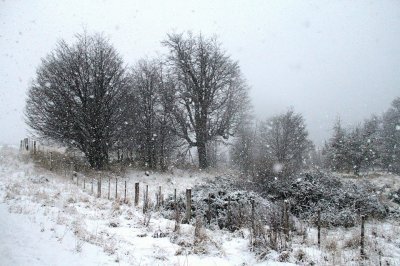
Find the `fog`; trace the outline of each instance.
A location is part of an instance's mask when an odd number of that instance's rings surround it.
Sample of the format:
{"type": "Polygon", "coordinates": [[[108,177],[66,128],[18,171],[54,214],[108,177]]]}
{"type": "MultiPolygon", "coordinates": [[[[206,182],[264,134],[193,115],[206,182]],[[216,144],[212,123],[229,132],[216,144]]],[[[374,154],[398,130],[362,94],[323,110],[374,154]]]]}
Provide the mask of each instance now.
{"type": "Polygon", "coordinates": [[[15,144],[28,133],[23,116],[26,93],[42,58],[52,51],[58,39],[72,41],[74,34],[89,31],[103,32],[123,57],[126,64],[132,65],[142,57],[151,57],[165,52],[160,44],[168,32],[181,32],[189,30],[209,36],[216,35],[232,58],[239,61],[243,73],[251,89],[250,93],[255,114],[258,119],[263,119],[292,107],[304,115],[311,138],[318,145],[329,137],[334,120],[339,116],[346,126],[361,122],[373,113],[380,114],[387,109],[394,98],[400,96],[400,1],[286,1],[150,1],[54,1],[0,1],[0,126],[0,142],[15,144]]]}

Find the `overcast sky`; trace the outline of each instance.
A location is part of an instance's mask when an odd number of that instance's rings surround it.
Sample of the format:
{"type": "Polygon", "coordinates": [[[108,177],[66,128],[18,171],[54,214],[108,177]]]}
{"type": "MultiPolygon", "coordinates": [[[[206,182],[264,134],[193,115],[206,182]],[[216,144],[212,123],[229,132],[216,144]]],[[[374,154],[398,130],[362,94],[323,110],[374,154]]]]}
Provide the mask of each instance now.
{"type": "Polygon", "coordinates": [[[361,122],[373,113],[380,114],[387,109],[394,98],[400,96],[400,0],[347,1],[300,1],[268,0],[256,1],[166,1],[12,1],[2,0],[0,7],[0,143],[16,143],[27,134],[23,116],[26,93],[42,58],[55,47],[57,40],[64,39],[72,42],[74,33],[81,33],[85,27],[89,32],[102,32],[108,37],[127,63],[131,65],[143,56],[151,57],[165,52],[160,44],[168,32],[180,32],[188,30],[210,36],[216,34],[231,57],[238,61],[251,89],[251,98],[257,118],[263,119],[286,110],[290,106],[304,115],[312,140],[319,144],[330,135],[333,122],[338,115],[346,125],[361,122]]]}

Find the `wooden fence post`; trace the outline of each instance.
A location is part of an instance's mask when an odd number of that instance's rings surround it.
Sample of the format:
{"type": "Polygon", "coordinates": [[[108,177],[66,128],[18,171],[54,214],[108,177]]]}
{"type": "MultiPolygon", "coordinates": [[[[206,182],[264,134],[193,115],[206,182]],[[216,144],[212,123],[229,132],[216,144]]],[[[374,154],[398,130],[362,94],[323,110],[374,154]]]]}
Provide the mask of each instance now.
{"type": "Polygon", "coordinates": [[[288,211],[289,213],[288,206],[288,200],[285,199],[284,202],[284,226],[285,242],[286,242],[285,244],[286,246],[289,241],[289,216],[288,211]]]}
{"type": "Polygon", "coordinates": [[[83,188],[85,191],[86,178],[84,176],[83,188]]]}
{"type": "Polygon", "coordinates": [[[318,235],[318,248],[320,248],[321,240],[321,232],[320,234],[321,230],[321,211],[322,210],[318,209],[317,225],[318,235]]]}
{"type": "Polygon", "coordinates": [[[164,195],[165,194],[161,193],[161,206],[164,206],[164,195]]]}
{"type": "Polygon", "coordinates": [[[124,201],[126,204],[127,196],[127,182],[125,179],[124,186],[125,186],[124,189],[124,201]]]}
{"type": "Polygon", "coordinates": [[[251,226],[254,233],[255,225],[255,203],[254,199],[251,199],[251,226]]]}
{"type": "Polygon", "coordinates": [[[177,191],[175,187],[174,192],[174,202],[176,205],[177,201],[177,191]]]}
{"type": "Polygon", "coordinates": [[[94,179],[92,176],[91,183],[91,193],[93,194],[94,193],[93,188],[94,179]]]}
{"type": "Polygon", "coordinates": [[[50,152],[50,170],[51,172],[53,167],[52,166],[52,152],[50,152]]]}
{"type": "Polygon", "coordinates": [[[158,210],[161,206],[162,204],[162,197],[161,192],[162,194],[162,190],[161,186],[159,186],[158,199],[158,210]]]}
{"type": "Polygon", "coordinates": [[[108,183],[108,199],[110,199],[110,194],[111,186],[110,182],[111,184],[111,179],[109,176],[108,183]]]}
{"type": "Polygon", "coordinates": [[[138,206],[139,200],[139,183],[137,183],[139,182],[135,183],[135,206],[138,206]]]}
{"type": "Polygon", "coordinates": [[[33,152],[35,156],[36,154],[36,141],[33,141],[33,152]]]}
{"type": "Polygon", "coordinates": [[[365,255],[364,246],[365,230],[365,215],[362,215],[361,218],[361,232],[360,247],[361,245],[360,252],[361,257],[363,260],[366,256],[365,255]]]}
{"type": "Polygon", "coordinates": [[[191,189],[187,189],[186,192],[186,220],[188,221],[188,225],[190,223],[191,215],[191,205],[192,201],[191,194],[191,189]]]}
{"type": "Polygon", "coordinates": [[[159,206],[159,196],[157,192],[155,194],[155,200],[156,204],[155,206],[158,210],[159,206]]]}
{"type": "Polygon", "coordinates": [[[211,221],[211,193],[209,193],[208,196],[208,206],[207,219],[209,225],[211,221]]]}
{"type": "Polygon", "coordinates": [[[175,217],[175,225],[174,232],[178,232],[180,229],[180,212],[178,207],[177,198],[177,193],[176,193],[177,191],[175,187],[174,192],[174,201],[175,217]]]}
{"type": "Polygon", "coordinates": [[[146,185],[146,213],[147,211],[147,210],[149,206],[148,207],[149,203],[149,195],[148,197],[149,191],[149,187],[150,186],[146,185]]]}
{"type": "Polygon", "coordinates": [[[97,184],[98,184],[98,188],[97,191],[98,189],[97,197],[100,198],[101,196],[102,180],[101,175],[98,179],[97,184]]]}
{"type": "Polygon", "coordinates": [[[229,195],[228,197],[228,204],[227,208],[228,208],[227,212],[228,218],[227,216],[228,220],[228,229],[230,229],[232,227],[231,223],[232,225],[231,214],[231,199],[229,195]]]}
{"type": "Polygon", "coordinates": [[[118,184],[118,178],[115,178],[115,198],[117,201],[118,193],[118,188],[117,190],[118,184]]]}
{"type": "Polygon", "coordinates": [[[143,213],[146,213],[147,212],[148,204],[148,185],[146,185],[146,188],[143,199],[144,199],[143,206],[143,213]]]}

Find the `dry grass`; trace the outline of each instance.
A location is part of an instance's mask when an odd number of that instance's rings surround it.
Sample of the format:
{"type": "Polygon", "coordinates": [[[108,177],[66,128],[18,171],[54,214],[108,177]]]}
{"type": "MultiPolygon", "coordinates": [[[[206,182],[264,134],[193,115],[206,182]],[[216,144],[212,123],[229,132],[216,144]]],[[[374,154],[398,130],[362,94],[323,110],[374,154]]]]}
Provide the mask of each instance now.
{"type": "Polygon", "coordinates": [[[336,252],[337,252],[338,248],[338,239],[337,241],[336,237],[327,237],[325,240],[325,245],[324,245],[326,250],[333,253],[336,252]]]}
{"type": "Polygon", "coordinates": [[[302,249],[298,249],[294,254],[294,258],[296,259],[296,262],[301,263],[303,263],[307,261],[307,255],[302,249]]]}
{"type": "Polygon", "coordinates": [[[359,233],[352,231],[349,237],[345,238],[342,248],[356,249],[360,247],[360,245],[361,237],[359,233]]]}
{"type": "Polygon", "coordinates": [[[283,251],[279,254],[278,261],[281,262],[289,262],[290,258],[290,252],[288,251],[283,251]]]}
{"type": "Polygon", "coordinates": [[[78,157],[73,154],[69,153],[64,153],[57,151],[41,151],[36,151],[36,154],[30,153],[24,154],[27,158],[31,158],[37,167],[45,169],[47,170],[55,172],[61,176],[66,176],[66,174],[74,171],[79,172],[90,173],[91,171],[90,167],[85,161],[82,157],[78,157]]]}

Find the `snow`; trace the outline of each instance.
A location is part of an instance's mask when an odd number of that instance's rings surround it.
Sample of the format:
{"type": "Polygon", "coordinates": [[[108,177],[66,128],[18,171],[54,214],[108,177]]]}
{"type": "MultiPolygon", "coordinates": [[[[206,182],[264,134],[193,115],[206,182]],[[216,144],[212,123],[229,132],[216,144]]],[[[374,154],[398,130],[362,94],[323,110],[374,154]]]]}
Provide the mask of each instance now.
{"type": "MultiPolygon", "coordinates": [[[[0,265],[219,265],[295,265],[297,252],[305,252],[307,260],[303,264],[312,261],[318,265],[325,264],[324,257],[334,261],[337,255],[343,263],[353,261],[347,265],[356,265],[357,249],[347,249],[338,255],[325,248],[327,241],[335,241],[340,245],[344,241],[343,236],[350,237],[357,234],[359,228],[347,229],[326,229],[323,234],[324,248],[319,250],[316,245],[316,229],[308,227],[306,237],[293,236],[292,251],[287,262],[279,262],[280,253],[271,250],[264,260],[259,260],[249,247],[249,229],[243,228],[233,233],[225,230],[214,230],[204,229],[204,238],[195,245],[194,225],[181,224],[179,233],[174,231],[175,222],[164,218],[159,212],[153,211],[143,215],[142,206],[142,194],[144,186],[149,185],[150,197],[154,200],[154,196],[160,185],[166,194],[171,193],[175,190],[183,194],[186,188],[199,184],[206,184],[216,175],[212,173],[174,170],[166,174],[149,172],[147,177],[144,171],[134,170],[128,171],[118,181],[118,200],[112,192],[111,199],[107,199],[108,178],[104,173],[102,198],[98,198],[92,193],[88,178],[85,191],[82,182],[83,175],[78,175],[80,179],[77,187],[76,178],[72,179],[72,173],[55,173],[36,167],[26,155],[19,153],[15,148],[1,147],[0,152],[0,237],[0,265]],[[134,182],[140,182],[140,204],[136,208],[132,202],[134,182]],[[123,184],[126,179],[129,189],[127,203],[123,199],[123,184]]],[[[366,225],[368,236],[374,230],[378,232],[374,241],[383,249],[383,258],[393,265],[400,260],[400,241],[395,235],[400,232],[399,223],[378,222],[366,225]]],[[[111,191],[115,190],[115,179],[111,180],[111,191]]]]}
{"type": "MultiPolygon", "coordinates": [[[[0,152],[0,198],[4,198],[4,202],[0,206],[2,238],[0,253],[0,265],[110,265],[114,264],[125,265],[232,265],[233,262],[257,265],[256,257],[248,250],[248,242],[243,239],[225,247],[222,251],[210,256],[193,254],[184,248],[181,256],[174,255],[181,247],[171,242],[169,237],[159,238],[152,237],[159,231],[172,234],[174,222],[161,217],[159,213],[152,212],[149,225],[144,225],[145,216],[140,207],[136,208],[129,203],[125,204],[120,200],[102,198],[98,199],[90,193],[90,185],[86,182],[86,192],[69,178],[34,167],[32,163],[23,163],[24,157],[20,157],[14,149],[2,148],[0,152]],[[109,223],[113,223],[118,226],[113,228],[109,223]]],[[[174,173],[175,178],[153,173],[148,177],[141,173],[133,171],[127,174],[138,182],[147,181],[141,187],[148,183],[155,191],[163,178],[167,188],[175,187],[182,191],[203,175],[194,177],[189,174],[185,182],[181,182],[179,170],[174,173]]],[[[195,228],[191,225],[181,225],[180,236],[189,242],[193,242],[195,228]]],[[[123,188],[122,184],[118,184],[119,188],[123,188]]],[[[108,185],[107,181],[102,184],[108,185]]],[[[208,232],[213,239],[212,233],[208,232]]],[[[220,238],[225,236],[221,233],[220,238]]]]}
{"type": "Polygon", "coordinates": [[[274,173],[280,173],[282,170],[284,166],[282,165],[284,164],[276,163],[273,165],[273,169],[274,173]]]}
{"type": "Polygon", "coordinates": [[[21,214],[9,213],[7,204],[0,203],[0,221],[1,225],[0,230],[1,239],[0,244],[0,252],[1,256],[0,261],[0,265],[105,265],[114,263],[112,258],[108,256],[97,246],[86,243],[81,246],[82,250],[77,252],[81,242],[75,239],[71,232],[66,231],[65,226],[53,227],[49,228],[47,221],[44,220],[38,224],[39,217],[31,217],[21,214]],[[66,234],[62,235],[64,230],[66,234]]]}

